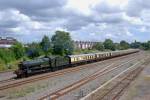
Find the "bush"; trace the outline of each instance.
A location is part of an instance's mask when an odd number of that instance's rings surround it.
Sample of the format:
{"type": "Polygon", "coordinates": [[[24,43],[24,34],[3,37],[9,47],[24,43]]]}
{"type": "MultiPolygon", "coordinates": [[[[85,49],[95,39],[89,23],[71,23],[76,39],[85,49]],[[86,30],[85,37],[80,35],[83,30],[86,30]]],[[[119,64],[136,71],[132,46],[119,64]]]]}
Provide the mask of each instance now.
{"type": "Polygon", "coordinates": [[[24,48],[22,44],[18,42],[16,42],[11,48],[11,49],[14,53],[15,54],[15,58],[18,59],[22,58],[24,56],[24,52],[25,52],[24,48]]]}
{"type": "Polygon", "coordinates": [[[9,70],[7,69],[12,69],[13,68],[12,64],[8,64],[15,61],[16,59],[15,60],[15,56],[14,52],[11,51],[13,50],[7,49],[0,49],[0,71],[9,70]]]}
{"type": "Polygon", "coordinates": [[[2,61],[3,62],[6,64],[10,62],[15,60],[15,55],[13,51],[9,49],[0,49],[0,58],[2,61]]]}
{"type": "Polygon", "coordinates": [[[0,57],[0,71],[1,71],[5,70],[5,66],[4,62],[0,57]]]}

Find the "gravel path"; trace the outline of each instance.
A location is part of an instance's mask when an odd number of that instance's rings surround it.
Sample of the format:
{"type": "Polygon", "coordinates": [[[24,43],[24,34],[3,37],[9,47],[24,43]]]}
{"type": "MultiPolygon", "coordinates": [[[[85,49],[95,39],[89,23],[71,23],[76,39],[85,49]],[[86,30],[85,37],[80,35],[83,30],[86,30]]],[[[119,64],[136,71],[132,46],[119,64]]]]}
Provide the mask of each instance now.
{"type": "Polygon", "coordinates": [[[12,71],[8,72],[0,73],[0,81],[10,79],[16,77],[16,75],[12,72],[14,71],[12,71]]]}

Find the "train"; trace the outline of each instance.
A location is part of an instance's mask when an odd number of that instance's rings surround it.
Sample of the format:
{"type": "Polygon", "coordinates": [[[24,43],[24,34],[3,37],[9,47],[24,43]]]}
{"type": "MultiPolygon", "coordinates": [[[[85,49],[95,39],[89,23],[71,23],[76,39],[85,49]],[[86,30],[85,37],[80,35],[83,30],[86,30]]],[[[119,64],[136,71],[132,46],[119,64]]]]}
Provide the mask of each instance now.
{"type": "Polygon", "coordinates": [[[18,64],[18,69],[14,72],[17,76],[19,78],[27,77],[35,74],[47,72],[53,72],[58,70],[62,70],[63,69],[72,67],[84,64],[95,62],[99,61],[116,57],[121,56],[122,56],[134,53],[139,52],[139,49],[129,49],[127,50],[122,50],[106,52],[93,53],[87,54],[72,55],[62,56],[47,56],[40,58],[39,58],[32,60],[27,61],[23,61],[18,64]]]}

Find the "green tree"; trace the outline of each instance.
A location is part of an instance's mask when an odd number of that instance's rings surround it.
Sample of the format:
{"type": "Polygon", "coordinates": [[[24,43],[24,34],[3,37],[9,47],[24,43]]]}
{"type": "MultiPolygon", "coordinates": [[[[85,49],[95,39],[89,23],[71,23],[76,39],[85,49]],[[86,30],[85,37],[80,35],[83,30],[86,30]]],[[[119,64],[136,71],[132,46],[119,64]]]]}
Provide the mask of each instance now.
{"type": "Polygon", "coordinates": [[[120,43],[114,43],[115,47],[117,50],[121,50],[121,48],[120,43]]]}
{"type": "Polygon", "coordinates": [[[141,43],[136,41],[135,39],[135,42],[131,43],[130,46],[132,48],[141,48],[141,43]]]}
{"type": "Polygon", "coordinates": [[[47,55],[52,51],[50,39],[49,40],[48,36],[45,35],[42,40],[40,44],[43,51],[45,55],[47,55]]]}
{"type": "Polygon", "coordinates": [[[56,31],[54,35],[53,34],[51,41],[52,39],[53,49],[53,53],[56,54],[61,55],[65,55],[72,54],[74,49],[74,47],[73,42],[69,33],[68,32],[60,31],[56,31]]]}
{"type": "Polygon", "coordinates": [[[11,48],[11,49],[14,53],[15,54],[15,58],[18,59],[24,56],[25,50],[22,44],[18,42],[16,42],[11,48]]]}
{"type": "Polygon", "coordinates": [[[146,41],[148,42],[141,43],[142,47],[142,49],[146,50],[150,50],[150,41],[146,41]]]}
{"type": "Polygon", "coordinates": [[[97,43],[93,45],[93,49],[99,50],[100,51],[104,51],[104,45],[100,42],[97,43]]]}
{"type": "Polygon", "coordinates": [[[119,42],[121,43],[120,44],[121,50],[128,49],[130,47],[129,43],[123,40],[119,42]]]}
{"type": "Polygon", "coordinates": [[[111,39],[106,39],[103,44],[104,44],[105,49],[113,50],[114,52],[115,48],[115,45],[111,39]]]}
{"type": "Polygon", "coordinates": [[[43,53],[39,43],[37,43],[33,42],[33,43],[27,45],[26,52],[27,56],[31,58],[33,58],[41,56],[43,53]]]}

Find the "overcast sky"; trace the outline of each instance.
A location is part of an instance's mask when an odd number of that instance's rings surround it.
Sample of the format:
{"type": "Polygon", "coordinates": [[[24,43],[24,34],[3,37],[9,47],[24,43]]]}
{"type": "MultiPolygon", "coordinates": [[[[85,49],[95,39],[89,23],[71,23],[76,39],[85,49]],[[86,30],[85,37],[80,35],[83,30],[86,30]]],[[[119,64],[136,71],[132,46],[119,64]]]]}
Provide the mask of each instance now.
{"type": "Polygon", "coordinates": [[[105,38],[110,38],[117,42],[121,40],[125,40],[129,42],[136,40],[139,41],[145,41],[150,40],[150,0],[0,0],[0,36],[6,37],[7,36],[11,36],[16,38],[20,41],[25,42],[40,41],[44,34],[45,35],[52,36],[56,30],[62,30],[70,32],[73,39],[76,40],[100,41],[107,39],[105,38]]]}

